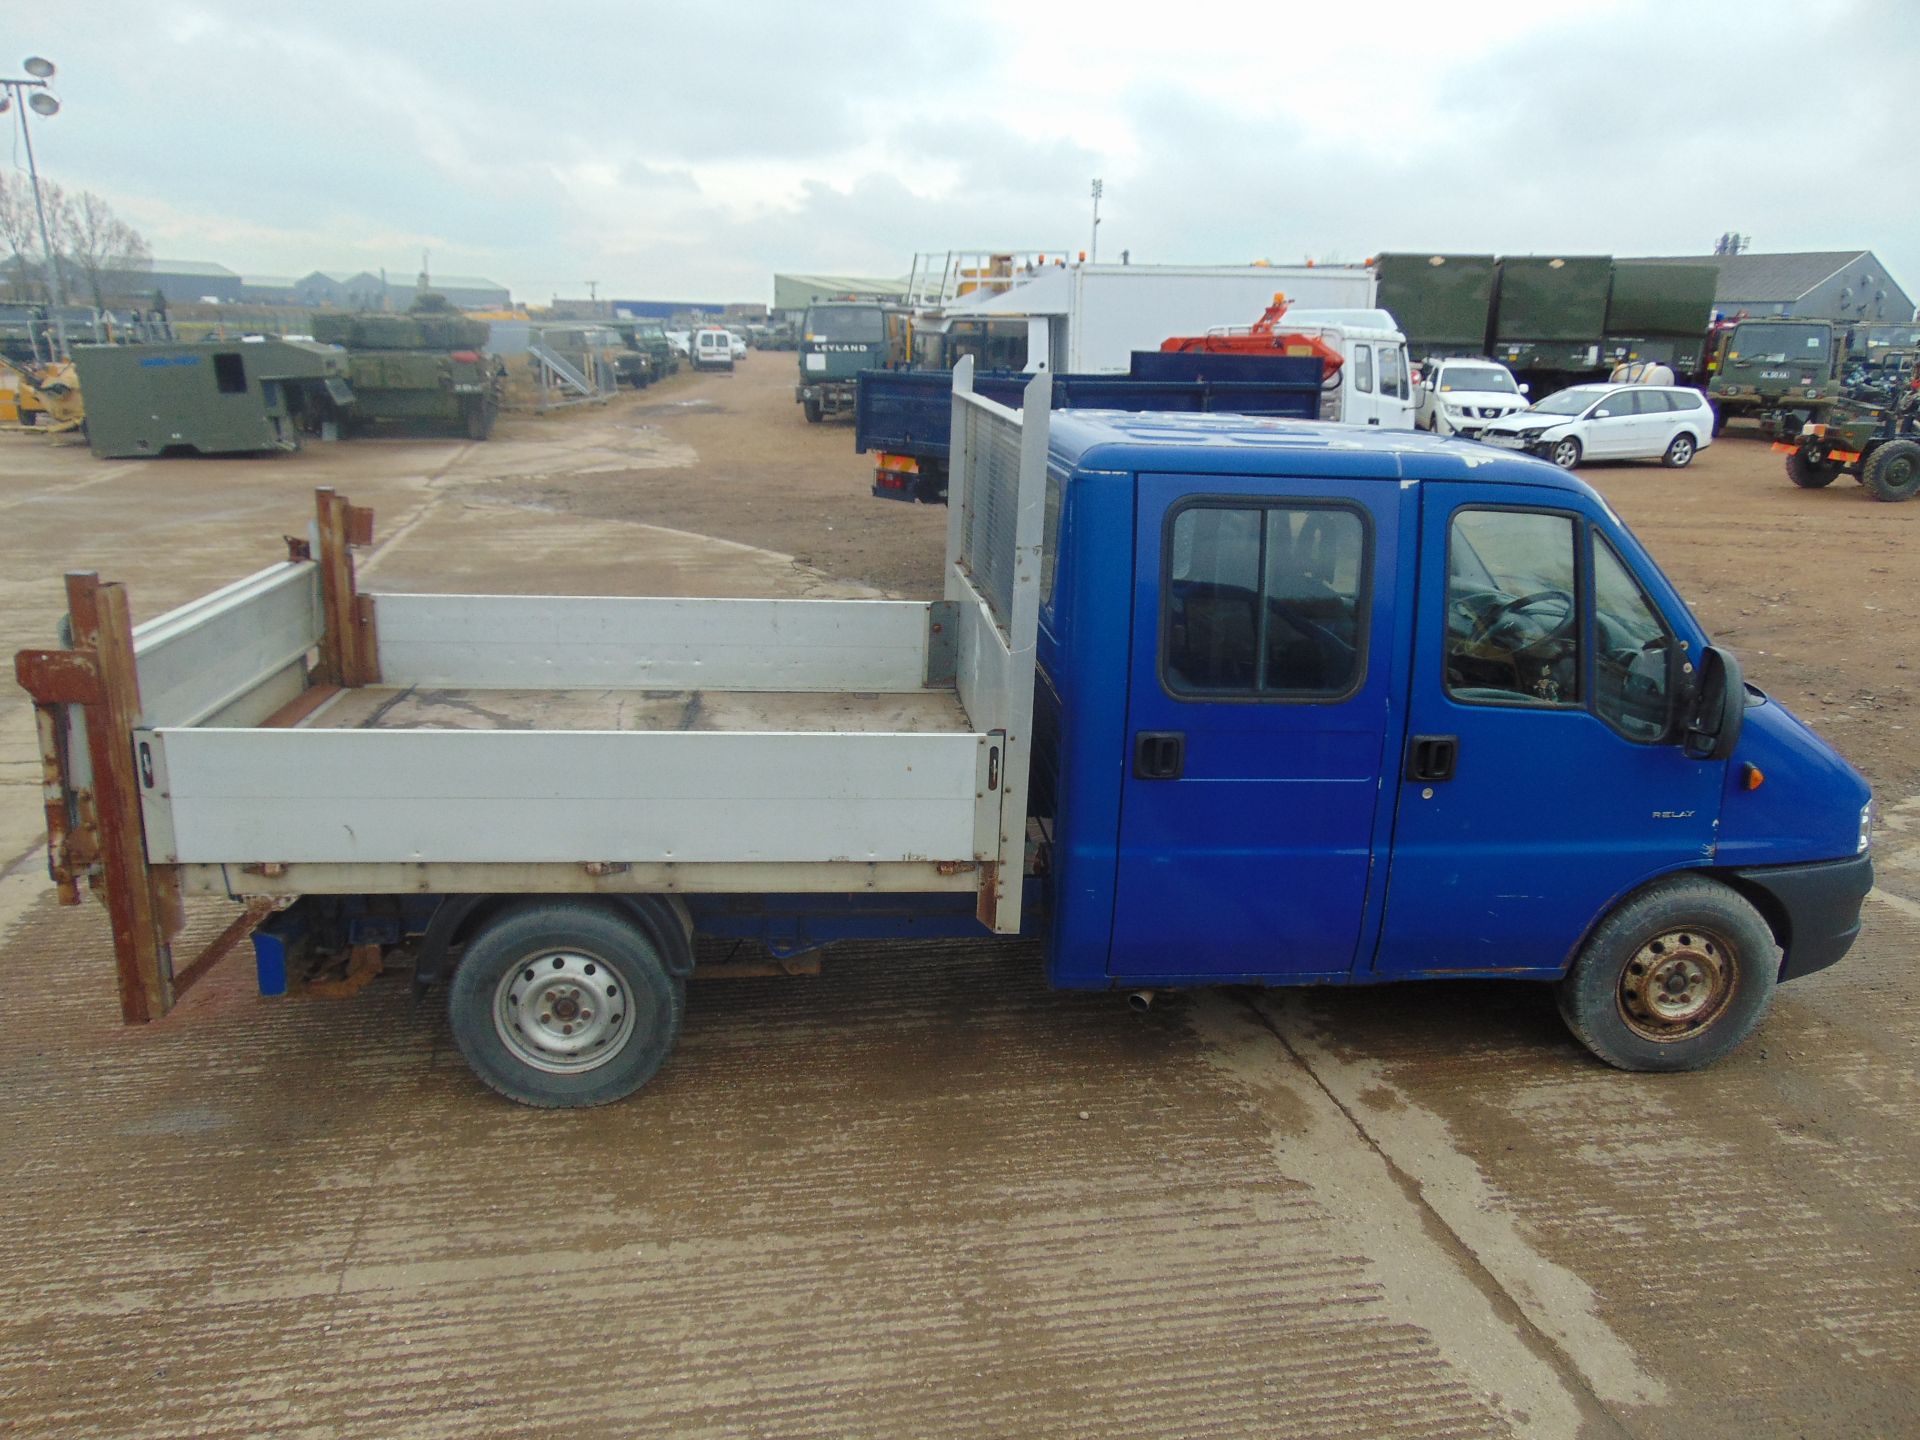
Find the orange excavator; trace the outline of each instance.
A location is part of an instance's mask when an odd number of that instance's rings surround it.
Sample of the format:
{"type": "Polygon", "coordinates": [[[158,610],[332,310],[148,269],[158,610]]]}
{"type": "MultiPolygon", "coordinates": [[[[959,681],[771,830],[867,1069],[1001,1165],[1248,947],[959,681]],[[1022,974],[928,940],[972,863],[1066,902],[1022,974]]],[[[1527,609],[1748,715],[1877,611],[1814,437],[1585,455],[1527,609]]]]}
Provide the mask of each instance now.
{"type": "Polygon", "coordinates": [[[1344,355],[1316,335],[1287,331],[1282,323],[1288,304],[1285,293],[1276,293],[1271,304],[1261,317],[1250,326],[1214,327],[1202,335],[1168,338],[1160,347],[1163,352],[1176,352],[1263,354],[1277,352],[1292,356],[1316,356],[1323,361],[1325,381],[1330,384],[1344,362],[1344,355]]]}

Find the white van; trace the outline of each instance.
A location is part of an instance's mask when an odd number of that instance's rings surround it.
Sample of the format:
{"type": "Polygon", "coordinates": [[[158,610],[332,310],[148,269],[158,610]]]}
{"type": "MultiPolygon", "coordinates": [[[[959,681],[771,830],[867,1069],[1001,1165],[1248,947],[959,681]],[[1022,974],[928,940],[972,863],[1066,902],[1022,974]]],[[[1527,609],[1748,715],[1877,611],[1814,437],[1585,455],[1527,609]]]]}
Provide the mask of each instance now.
{"type": "Polygon", "coordinates": [[[697,331],[693,338],[693,363],[696,369],[723,369],[731,373],[734,367],[733,337],[726,329],[707,327],[697,331]]]}
{"type": "Polygon", "coordinates": [[[1416,403],[1406,336],[1398,330],[1388,312],[1377,310],[1317,310],[1289,308],[1278,323],[1281,330],[1316,336],[1344,356],[1337,383],[1322,394],[1321,420],[1409,431],[1415,427],[1416,403]]]}

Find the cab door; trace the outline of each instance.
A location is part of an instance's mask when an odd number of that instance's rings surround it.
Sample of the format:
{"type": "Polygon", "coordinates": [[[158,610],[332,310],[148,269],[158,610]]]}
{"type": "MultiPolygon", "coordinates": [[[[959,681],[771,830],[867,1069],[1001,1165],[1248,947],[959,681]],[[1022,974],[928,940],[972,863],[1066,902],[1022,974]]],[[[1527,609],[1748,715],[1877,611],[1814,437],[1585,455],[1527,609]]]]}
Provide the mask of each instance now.
{"type": "Polygon", "coordinates": [[[1374,969],[1394,973],[1558,973],[1590,926],[1614,899],[1654,876],[1705,862],[1712,852],[1726,763],[1692,760],[1665,737],[1672,676],[1703,642],[1636,547],[1585,499],[1566,490],[1431,480],[1422,484],[1419,586],[1406,743],[1392,779],[1397,798],[1387,901],[1374,969]]]}
{"type": "Polygon", "coordinates": [[[1412,497],[1391,478],[1293,481],[1266,476],[1142,476],[1137,483],[1136,567],[1121,815],[1109,973],[1119,983],[1184,983],[1348,973],[1371,901],[1379,896],[1373,861],[1376,825],[1386,822],[1379,789],[1394,677],[1396,595],[1400,586],[1399,507],[1412,497]]]}

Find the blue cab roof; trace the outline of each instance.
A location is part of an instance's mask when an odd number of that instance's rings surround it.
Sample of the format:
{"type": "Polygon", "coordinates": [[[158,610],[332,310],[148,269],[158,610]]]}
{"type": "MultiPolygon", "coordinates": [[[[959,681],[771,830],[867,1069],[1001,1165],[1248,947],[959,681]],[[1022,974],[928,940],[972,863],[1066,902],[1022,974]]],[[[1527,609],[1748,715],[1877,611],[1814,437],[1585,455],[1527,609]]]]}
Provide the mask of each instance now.
{"type": "Polygon", "coordinates": [[[1418,432],[1244,415],[1056,409],[1051,416],[1049,456],[1068,470],[1289,476],[1384,480],[1449,479],[1520,483],[1593,495],[1587,484],[1544,461],[1463,440],[1418,432]]]}

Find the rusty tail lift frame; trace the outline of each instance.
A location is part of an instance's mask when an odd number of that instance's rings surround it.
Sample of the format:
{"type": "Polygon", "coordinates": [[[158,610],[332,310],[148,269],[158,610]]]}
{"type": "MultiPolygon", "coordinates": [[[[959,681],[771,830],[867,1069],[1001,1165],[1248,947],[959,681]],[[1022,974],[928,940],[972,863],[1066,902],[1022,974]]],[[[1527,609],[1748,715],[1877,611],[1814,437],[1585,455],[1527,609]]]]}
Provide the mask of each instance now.
{"type": "Polygon", "coordinates": [[[253,903],[190,962],[176,967],[172,948],[186,921],[177,866],[150,862],[141,810],[141,765],[152,764],[136,734],[145,726],[182,717],[148,713],[191,704],[204,713],[250,706],[250,723],[268,727],[291,725],[343,688],[379,683],[379,661],[373,597],[358,593],[352,549],[373,543],[373,514],[324,486],[316,491],[316,521],[308,538],[288,537],[288,560],[136,630],[125,587],[88,571],[67,574],[68,632],[65,648],[21,650],[15,657],[16,677],[33,699],[41,760],[51,876],[62,904],[79,905],[84,887],[102,898],[110,918],[122,1015],[127,1024],[157,1020],[268,913],[269,904],[253,903]],[[295,653],[268,657],[278,664],[272,683],[223,694],[218,655],[232,644],[239,601],[265,594],[284,595],[286,604],[315,608],[315,637],[295,630],[295,653]],[[171,650],[167,664],[154,660],[162,692],[143,699],[136,661],[171,650]]]}

